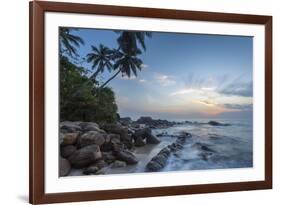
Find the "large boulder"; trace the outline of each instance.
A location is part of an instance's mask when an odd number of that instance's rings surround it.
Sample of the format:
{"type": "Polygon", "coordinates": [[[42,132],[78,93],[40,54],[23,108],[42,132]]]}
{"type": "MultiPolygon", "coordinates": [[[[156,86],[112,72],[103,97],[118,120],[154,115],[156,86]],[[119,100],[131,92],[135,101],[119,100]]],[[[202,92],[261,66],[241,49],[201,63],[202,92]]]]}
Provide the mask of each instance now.
{"type": "Polygon", "coordinates": [[[92,165],[93,166],[90,166],[86,168],[83,170],[83,174],[88,175],[94,174],[100,169],[96,166],[92,165]]]}
{"type": "Polygon", "coordinates": [[[59,163],[59,176],[67,176],[69,173],[71,169],[71,166],[68,160],[61,157],[60,156],[59,163]]]}
{"type": "Polygon", "coordinates": [[[79,147],[84,147],[92,144],[96,144],[96,145],[100,146],[105,143],[105,140],[106,134],[98,132],[99,131],[89,131],[80,136],[77,143],[79,147]]]}
{"type": "Polygon", "coordinates": [[[105,162],[110,163],[114,162],[116,160],[116,156],[111,152],[102,152],[102,158],[105,162]]]}
{"type": "Polygon", "coordinates": [[[126,167],[127,163],[126,165],[126,162],[118,160],[114,161],[111,165],[112,168],[117,168],[126,167]]]}
{"type": "Polygon", "coordinates": [[[121,124],[127,126],[131,124],[133,122],[131,118],[129,117],[122,117],[124,118],[120,118],[120,120],[119,120],[121,124]]]}
{"type": "Polygon", "coordinates": [[[134,132],[132,136],[134,139],[139,138],[139,137],[143,139],[148,138],[146,137],[152,134],[152,130],[149,128],[142,128],[144,129],[139,129],[134,132]]]}
{"type": "Polygon", "coordinates": [[[76,144],[78,136],[79,136],[79,133],[60,133],[60,144],[64,146],[68,145],[72,145],[76,144]]]}
{"type": "Polygon", "coordinates": [[[129,151],[125,150],[117,152],[116,153],[117,160],[118,159],[122,161],[124,161],[128,164],[137,164],[138,162],[137,158],[134,155],[134,154],[129,151]]]}
{"type": "Polygon", "coordinates": [[[230,124],[226,123],[222,123],[215,121],[209,121],[208,124],[214,126],[230,126],[230,124]]]}
{"type": "Polygon", "coordinates": [[[107,132],[110,133],[119,134],[122,141],[123,140],[130,140],[129,136],[128,135],[128,128],[121,125],[117,123],[107,123],[109,124],[105,124],[101,127],[107,132]]]}
{"type": "Polygon", "coordinates": [[[132,146],[132,139],[131,135],[128,134],[128,128],[121,125],[122,124],[114,123],[110,123],[108,124],[104,124],[102,127],[106,132],[120,135],[120,140],[129,148],[133,147],[132,146]]]}
{"type": "Polygon", "coordinates": [[[103,145],[102,144],[100,148],[101,150],[101,151],[105,152],[112,151],[113,149],[114,144],[117,144],[121,142],[120,139],[120,135],[116,134],[107,134],[105,138],[105,141],[103,145]]]}
{"type": "Polygon", "coordinates": [[[102,154],[100,150],[99,146],[94,144],[95,145],[90,145],[77,150],[68,158],[72,166],[76,168],[81,168],[85,167],[102,158],[102,154]]]}
{"type": "Polygon", "coordinates": [[[84,132],[93,131],[102,132],[100,133],[105,133],[105,131],[101,129],[100,128],[98,124],[93,122],[82,122],[79,124],[81,128],[82,128],[84,132]]]}
{"type": "Polygon", "coordinates": [[[153,120],[151,117],[147,116],[144,116],[140,117],[137,121],[138,123],[143,124],[149,124],[154,121],[153,120]]]}
{"type": "Polygon", "coordinates": [[[160,143],[159,137],[158,139],[156,136],[155,136],[151,134],[147,136],[146,139],[146,143],[149,144],[156,144],[160,143]]]}
{"type": "Polygon", "coordinates": [[[65,146],[61,147],[61,156],[65,158],[67,158],[73,154],[77,149],[76,146],[70,145],[65,146]]]}
{"type": "Polygon", "coordinates": [[[82,130],[81,126],[78,125],[82,122],[80,122],[64,121],[62,122],[60,122],[60,129],[65,131],[68,132],[75,132],[82,131],[82,130]]]}
{"type": "Polygon", "coordinates": [[[137,147],[140,147],[145,145],[146,143],[146,141],[141,137],[135,137],[134,141],[134,145],[137,147]]]}

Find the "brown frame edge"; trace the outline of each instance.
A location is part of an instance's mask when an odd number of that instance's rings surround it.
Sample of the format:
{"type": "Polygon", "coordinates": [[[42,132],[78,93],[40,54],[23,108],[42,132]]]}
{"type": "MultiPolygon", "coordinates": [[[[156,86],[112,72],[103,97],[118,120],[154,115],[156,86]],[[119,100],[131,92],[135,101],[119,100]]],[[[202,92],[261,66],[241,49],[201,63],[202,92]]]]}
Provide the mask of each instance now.
{"type": "Polygon", "coordinates": [[[30,94],[29,101],[29,129],[30,133],[29,138],[29,203],[36,204],[98,200],[129,198],[190,194],[251,190],[272,189],[272,16],[268,16],[237,14],[208,12],[176,10],[147,8],[127,7],[85,4],[54,2],[41,2],[35,1],[29,3],[29,17],[30,31],[29,40],[29,60],[30,64],[29,79],[29,90],[30,94]],[[46,194],[44,191],[44,11],[92,14],[97,14],[121,16],[146,17],[155,18],[209,21],[218,22],[244,23],[265,25],[265,181],[240,182],[213,184],[160,187],[129,189],[98,191],[62,193],[46,194]]]}

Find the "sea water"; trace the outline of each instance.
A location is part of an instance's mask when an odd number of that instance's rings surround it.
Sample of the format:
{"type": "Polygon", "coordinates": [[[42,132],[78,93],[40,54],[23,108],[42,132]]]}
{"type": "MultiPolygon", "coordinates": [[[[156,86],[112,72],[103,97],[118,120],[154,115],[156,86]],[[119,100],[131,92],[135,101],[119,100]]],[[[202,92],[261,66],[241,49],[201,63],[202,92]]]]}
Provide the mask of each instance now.
{"type": "MultiPolygon", "coordinates": [[[[228,168],[244,168],[253,166],[253,140],[252,121],[247,119],[235,120],[227,120],[217,119],[216,121],[229,125],[227,126],[215,126],[208,124],[208,120],[198,120],[171,127],[165,130],[167,137],[180,134],[182,132],[188,132],[192,134],[192,138],[188,139],[181,150],[175,155],[171,155],[165,167],[162,171],[189,170],[215,169],[228,168]],[[207,158],[202,158],[202,152],[204,152],[197,144],[206,146],[213,151],[207,158]]],[[[164,131],[159,129],[154,131],[155,135],[164,131]]]]}

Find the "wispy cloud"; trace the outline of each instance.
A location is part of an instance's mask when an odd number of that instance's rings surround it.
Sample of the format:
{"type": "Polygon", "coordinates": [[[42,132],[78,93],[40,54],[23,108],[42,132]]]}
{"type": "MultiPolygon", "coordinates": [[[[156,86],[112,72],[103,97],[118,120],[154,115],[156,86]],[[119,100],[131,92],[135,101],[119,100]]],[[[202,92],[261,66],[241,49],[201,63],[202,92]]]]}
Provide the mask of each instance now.
{"type": "Polygon", "coordinates": [[[141,67],[143,69],[145,69],[149,67],[149,65],[147,64],[142,64],[141,67]]]}
{"type": "Polygon", "coordinates": [[[169,86],[175,84],[176,82],[173,78],[173,77],[167,75],[156,73],[154,77],[155,79],[160,85],[165,86],[169,86]]]}
{"type": "Polygon", "coordinates": [[[137,82],[142,83],[144,83],[148,81],[144,79],[141,79],[137,82]]]}
{"type": "Polygon", "coordinates": [[[218,90],[219,93],[227,95],[241,96],[248,97],[252,97],[253,95],[253,85],[252,81],[248,82],[237,82],[237,81],[228,85],[222,89],[218,90]]]}
{"type": "Polygon", "coordinates": [[[252,104],[223,104],[224,107],[228,109],[239,110],[239,111],[252,110],[253,106],[252,104]]]}

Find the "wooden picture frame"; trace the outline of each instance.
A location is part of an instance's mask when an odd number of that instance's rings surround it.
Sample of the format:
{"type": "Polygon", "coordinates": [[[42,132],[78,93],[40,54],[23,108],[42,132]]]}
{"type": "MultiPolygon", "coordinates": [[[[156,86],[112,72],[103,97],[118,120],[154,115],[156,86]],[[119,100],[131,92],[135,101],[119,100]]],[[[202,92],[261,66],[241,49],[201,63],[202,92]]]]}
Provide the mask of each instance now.
{"type": "Polygon", "coordinates": [[[206,193],[264,189],[272,189],[272,17],[268,16],[206,12],[162,9],[109,6],[86,4],[35,1],[30,3],[29,7],[30,11],[30,34],[29,38],[30,46],[30,90],[30,99],[29,112],[30,118],[29,161],[29,195],[30,203],[34,204],[83,201],[96,200],[102,200],[128,198],[162,196],[188,194],[206,193]],[[264,146],[265,152],[265,180],[259,181],[224,183],[190,185],[172,186],[128,189],[73,192],[69,193],[58,193],[46,194],[44,186],[44,177],[45,173],[44,168],[44,157],[45,153],[44,140],[45,123],[44,120],[45,95],[44,85],[45,81],[44,76],[44,48],[44,18],[45,12],[61,12],[81,14],[92,14],[118,16],[166,19],[189,20],[215,22],[237,23],[265,25],[265,48],[264,52],[265,58],[265,134],[264,132],[265,142],[264,146]]]}

